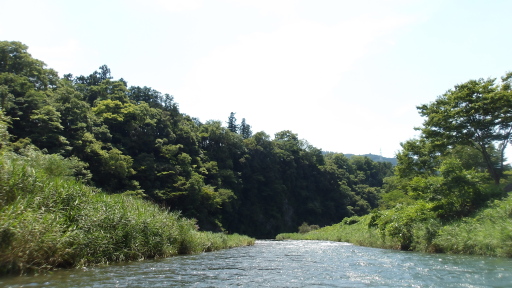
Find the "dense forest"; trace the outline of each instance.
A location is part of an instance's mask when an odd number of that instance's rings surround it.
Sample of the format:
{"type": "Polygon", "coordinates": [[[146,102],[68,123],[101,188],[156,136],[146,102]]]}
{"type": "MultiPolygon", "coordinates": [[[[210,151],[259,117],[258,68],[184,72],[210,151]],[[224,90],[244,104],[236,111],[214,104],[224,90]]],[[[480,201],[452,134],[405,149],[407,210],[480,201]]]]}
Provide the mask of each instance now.
{"type": "MultiPolygon", "coordinates": [[[[392,178],[385,183],[384,179],[393,175],[392,163],[378,162],[362,156],[347,157],[340,153],[324,153],[291,131],[280,131],[272,137],[264,132],[253,132],[244,118],[239,123],[235,113],[226,116],[226,122],[214,120],[203,122],[181,112],[173,97],[148,87],[131,86],[122,78],[115,80],[106,64],[89,75],[66,74],[62,76],[28,53],[28,47],[20,42],[2,41],[0,45],[0,104],[3,120],[8,126],[9,139],[2,148],[21,155],[37,150],[49,155],[56,155],[73,161],[73,175],[83,183],[97,187],[111,194],[123,194],[148,200],[170,210],[179,211],[186,217],[195,218],[201,230],[235,232],[261,238],[270,238],[279,233],[295,231],[304,222],[325,226],[338,222],[347,217],[367,214],[379,205],[383,184],[394,187],[398,182],[392,178]]],[[[421,161],[424,152],[420,142],[408,142],[404,148],[417,153],[419,161],[405,160],[411,152],[399,153],[399,161],[410,163],[410,168],[397,170],[399,174],[436,175],[421,161]]]]}

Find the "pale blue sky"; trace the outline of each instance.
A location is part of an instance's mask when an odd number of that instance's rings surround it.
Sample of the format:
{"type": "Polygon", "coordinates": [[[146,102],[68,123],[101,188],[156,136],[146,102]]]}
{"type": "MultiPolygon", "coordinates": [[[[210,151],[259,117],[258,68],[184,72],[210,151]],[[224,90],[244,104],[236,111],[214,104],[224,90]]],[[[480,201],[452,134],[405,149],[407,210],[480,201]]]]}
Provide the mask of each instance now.
{"type": "Polygon", "coordinates": [[[500,0],[409,0],[331,0],[248,0],[124,0],[81,1],[59,0],[0,0],[0,40],[20,41],[29,46],[29,52],[61,74],[88,75],[104,63],[110,67],[114,78],[124,78],[130,85],[149,86],[161,92],[173,95],[182,112],[204,121],[219,120],[225,122],[232,111],[240,121],[243,117],[256,131],[264,131],[272,136],[278,131],[290,130],[317,147],[327,151],[361,154],[370,153],[391,157],[400,149],[399,143],[416,136],[413,128],[423,123],[414,107],[434,100],[456,84],[478,78],[499,77],[512,69],[512,41],[510,36],[512,1],[500,0]]]}

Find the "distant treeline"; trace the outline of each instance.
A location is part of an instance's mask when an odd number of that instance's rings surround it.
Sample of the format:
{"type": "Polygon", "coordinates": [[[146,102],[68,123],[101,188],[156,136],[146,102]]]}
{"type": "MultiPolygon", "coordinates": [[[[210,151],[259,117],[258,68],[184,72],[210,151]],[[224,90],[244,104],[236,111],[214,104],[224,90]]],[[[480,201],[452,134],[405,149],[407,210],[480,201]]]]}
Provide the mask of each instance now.
{"type": "Polygon", "coordinates": [[[249,124],[243,119],[238,123],[235,112],[225,116],[228,122],[212,121],[202,122],[181,112],[173,97],[148,87],[131,86],[122,78],[115,80],[106,65],[88,75],[75,76],[67,73],[61,77],[41,61],[33,58],[27,51],[28,47],[20,42],[2,41],[0,45],[0,106],[8,125],[9,141],[3,145],[16,154],[31,147],[81,163],[74,172],[75,177],[113,194],[121,193],[147,199],[172,210],[181,211],[184,216],[197,219],[201,230],[235,232],[262,238],[270,238],[279,233],[295,231],[301,223],[306,222],[322,226],[336,223],[347,217],[366,214],[378,206],[384,177],[392,175],[392,163],[376,161],[364,156],[348,157],[340,153],[325,154],[291,131],[280,131],[273,138],[264,132],[253,133],[249,124]]]}

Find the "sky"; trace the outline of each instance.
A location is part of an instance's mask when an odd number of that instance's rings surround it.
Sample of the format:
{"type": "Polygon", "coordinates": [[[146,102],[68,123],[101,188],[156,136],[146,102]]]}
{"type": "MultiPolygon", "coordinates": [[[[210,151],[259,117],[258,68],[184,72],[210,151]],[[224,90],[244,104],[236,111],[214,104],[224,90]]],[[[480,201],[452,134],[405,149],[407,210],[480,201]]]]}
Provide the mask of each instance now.
{"type": "Polygon", "coordinates": [[[105,63],[110,69],[114,79],[124,78],[130,86],[147,86],[174,97],[182,112],[205,122],[212,119],[226,122],[232,111],[240,124],[243,117],[255,132],[263,131],[271,136],[280,131],[289,130],[321,150],[350,154],[374,154],[392,157],[401,149],[400,143],[416,137],[418,133],[413,127],[420,127],[423,121],[415,106],[431,102],[456,85],[472,79],[499,78],[512,69],[512,40],[510,36],[512,1],[502,0],[211,0],[98,0],[79,1],[59,0],[0,0],[0,41],[19,41],[29,46],[28,53],[62,74],[89,75],[105,63]]]}

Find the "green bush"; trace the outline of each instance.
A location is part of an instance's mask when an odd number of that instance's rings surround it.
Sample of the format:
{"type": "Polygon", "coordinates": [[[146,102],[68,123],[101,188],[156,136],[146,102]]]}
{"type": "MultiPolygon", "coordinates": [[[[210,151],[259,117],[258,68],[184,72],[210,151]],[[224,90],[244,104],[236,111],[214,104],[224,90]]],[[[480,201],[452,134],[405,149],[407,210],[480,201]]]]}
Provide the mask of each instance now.
{"type": "Polygon", "coordinates": [[[312,231],[317,230],[320,228],[318,225],[309,225],[308,223],[304,222],[303,223],[299,228],[298,227],[299,233],[304,234],[312,231]]]}
{"type": "Polygon", "coordinates": [[[382,237],[390,237],[398,241],[400,250],[409,250],[415,237],[414,233],[415,229],[415,225],[424,221],[435,218],[435,214],[431,210],[433,204],[419,201],[414,205],[410,206],[400,205],[395,206],[395,208],[374,213],[374,215],[370,216],[371,219],[378,229],[382,237]]]}

